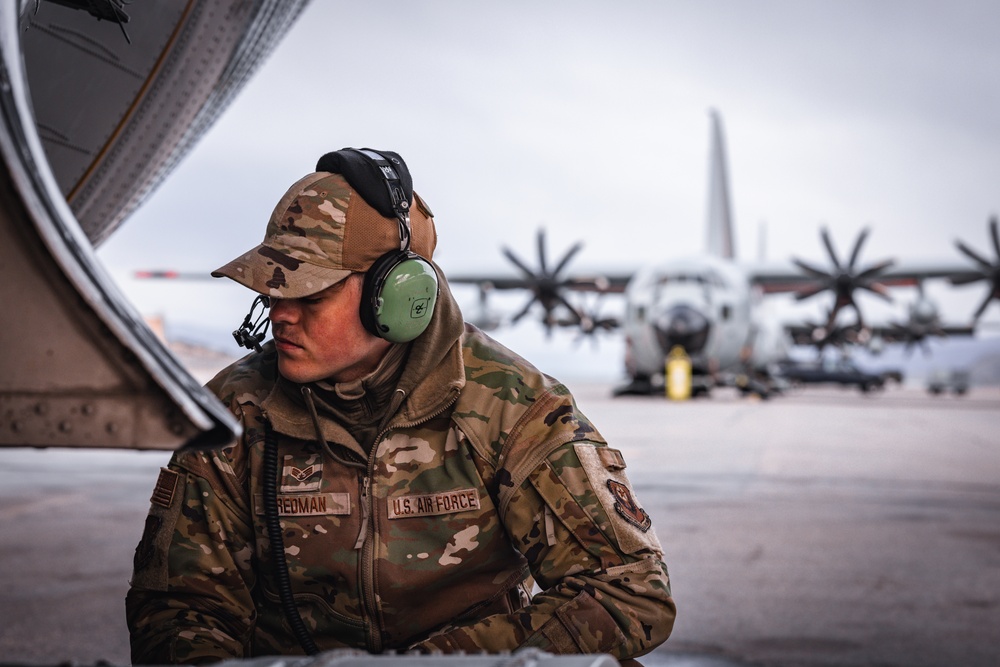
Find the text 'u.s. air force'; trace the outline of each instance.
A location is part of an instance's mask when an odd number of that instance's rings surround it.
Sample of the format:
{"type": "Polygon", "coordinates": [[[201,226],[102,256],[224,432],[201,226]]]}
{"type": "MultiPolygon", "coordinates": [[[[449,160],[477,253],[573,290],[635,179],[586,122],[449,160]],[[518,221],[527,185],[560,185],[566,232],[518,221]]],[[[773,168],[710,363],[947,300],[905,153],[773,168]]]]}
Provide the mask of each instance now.
{"type": "Polygon", "coordinates": [[[480,509],[478,491],[474,488],[420,495],[406,495],[389,498],[388,507],[389,519],[448,514],[480,509]]]}

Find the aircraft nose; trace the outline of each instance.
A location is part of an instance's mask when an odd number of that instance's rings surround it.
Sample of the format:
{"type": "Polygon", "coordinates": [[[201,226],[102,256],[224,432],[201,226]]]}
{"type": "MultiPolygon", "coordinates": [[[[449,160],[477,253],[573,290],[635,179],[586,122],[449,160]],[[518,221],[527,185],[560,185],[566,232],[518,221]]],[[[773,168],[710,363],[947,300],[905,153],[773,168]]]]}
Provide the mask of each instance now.
{"type": "Polygon", "coordinates": [[[698,354],[706,345],[711,323],[701,312],[688,305],[676,305],[666,311],[656,320],[654,327],[659,344],[664,353],[668,353],[674,346],[679,345],[689,354],[698,354]]]}

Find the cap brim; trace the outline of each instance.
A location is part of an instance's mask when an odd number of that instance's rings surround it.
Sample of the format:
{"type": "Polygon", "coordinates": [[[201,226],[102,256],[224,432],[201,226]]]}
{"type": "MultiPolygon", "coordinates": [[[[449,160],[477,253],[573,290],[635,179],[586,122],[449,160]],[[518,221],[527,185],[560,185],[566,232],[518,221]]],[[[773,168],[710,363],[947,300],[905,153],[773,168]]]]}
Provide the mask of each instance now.
{"type": "Polygon", "coordinates": [[[229,278],[262,295],[277,298],[299,298],[309,296],[325,289],[341,281],[353,272],[347,269],[333,269],[291,259],[286,263],[281,263],[264,255],[259,251],[266,246],[261,244],[212,272],[211,276],[229,278]]]}

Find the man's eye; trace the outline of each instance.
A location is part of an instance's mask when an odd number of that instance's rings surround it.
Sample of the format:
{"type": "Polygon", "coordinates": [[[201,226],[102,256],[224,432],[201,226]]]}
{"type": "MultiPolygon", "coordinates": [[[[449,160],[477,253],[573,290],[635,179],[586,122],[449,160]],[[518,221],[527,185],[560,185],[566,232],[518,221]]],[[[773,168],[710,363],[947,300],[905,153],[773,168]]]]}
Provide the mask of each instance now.
{"type": "Polygon", "coordinates": [[[301,301],[306,305],[315,305],[320,303],[323,300],[319,298],[302,298],[301,301]]]}

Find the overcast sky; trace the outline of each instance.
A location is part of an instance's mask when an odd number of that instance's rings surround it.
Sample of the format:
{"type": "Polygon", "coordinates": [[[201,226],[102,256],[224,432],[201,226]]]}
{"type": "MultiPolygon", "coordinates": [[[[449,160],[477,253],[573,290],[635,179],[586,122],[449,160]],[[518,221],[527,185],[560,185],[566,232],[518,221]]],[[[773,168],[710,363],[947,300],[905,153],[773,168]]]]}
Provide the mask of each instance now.
{"type": "MultiPolygon", "coordinates": [[[[827,224],[843,257],[864,225],[873,227],[861,261],[969,263],[953,246],[958,237],[992,258],[986,222],[1000,204],[1000,3],[858,0],[829,2],[744,0],[496,2],[426,1],[346,3],[315,0],[213,129],[151,198],[98,252],[109,270],[142,313],[165,315],[171,331],[218,330],[224,338],[241,318],[251,297],[241,288],[212,283],[148,283],[130,278],[135,269],[160,267],[208,272],[259,242],[276,199],[325,152],[353,145],[395,150],[408,161],[416,188],[434,209],[440,239],[436,258],[447,273],[508,269],[499,247],[506,245],[534,265],[536,230],[546,228],[551,259],[579,239],[586,245],[570,267],[580,273],[625,268],[701,252],[705,245],[710,108],[718,108],[724,120],[739,258],[757,261],[761,224],[766,224],[766,257],[775,261],[797,256],[825,264],[818,228],[827,224]]],[[[930,288],[948,319],[965,321],[986,293],[981,283],[967,288],[930,288]]],[[[611,341],[584,362],[620,366],[617,344],[611,341]]],[[[993,304],[985,319],[1000,320],[1000,304],[993,304]]],[[[895,308],[900,312],[911,295],[903,292],[895,308]]],[[[505,301],[516,311],[523,298],[505,301]]]]}

